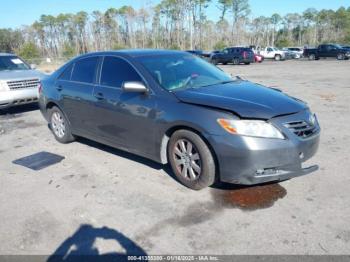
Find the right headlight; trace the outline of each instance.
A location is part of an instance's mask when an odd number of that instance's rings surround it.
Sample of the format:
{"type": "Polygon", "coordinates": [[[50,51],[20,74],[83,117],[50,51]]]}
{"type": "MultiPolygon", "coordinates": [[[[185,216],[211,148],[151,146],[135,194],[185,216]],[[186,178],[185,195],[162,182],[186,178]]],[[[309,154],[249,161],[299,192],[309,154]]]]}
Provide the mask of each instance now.
{"type": "Polygon", "coordinates": [[[8,90],[8,86],[6,82],[7,81],[0,80],[0,92],[3,91],[7,91],[8,90]]]}
{"type": "Polygon", "coordinates": [[[221,119],[216,120],[220,125],[223,128],[228,132],[232,134],[257,137],[270,138],[285,139],[282,133],[275,127],[271,124],[265,121],[259,120],[239,120],[221,119]]]}

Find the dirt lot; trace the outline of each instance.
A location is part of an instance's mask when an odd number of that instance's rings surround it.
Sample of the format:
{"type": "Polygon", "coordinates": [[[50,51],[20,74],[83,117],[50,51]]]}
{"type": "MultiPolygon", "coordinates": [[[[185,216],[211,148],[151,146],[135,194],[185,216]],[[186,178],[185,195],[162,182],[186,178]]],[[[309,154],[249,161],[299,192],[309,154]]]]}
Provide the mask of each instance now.
{"type": "Polygon", "coordinates": [[[0,118],[0,254],[50,254],[72,250],[90,254],[122,251],[156,254],[350,254],[350,131],[349,115],[350,111],[350,61],[287,61],[283,62],[268,62],[246,66],[222,66],[225,71],[269,86],[278,87],[290,94],[307,101],[317,115],[322,126],[322,134],[319,152],[310,162],[320,164],[320,170],[313,174],[277,184],[248,188],[226,185],[197,192],[187,189],[172,178],[168,168],[144,159],[82,139],[72,144],[62,145],[55,141],[39,111],[34,107],[24,107],[3,112],[0,118]],[[35,171],[13,164],[14,160],[40,151],[48,151],[66,157],[62,162],[39,171],[35,171]]]}

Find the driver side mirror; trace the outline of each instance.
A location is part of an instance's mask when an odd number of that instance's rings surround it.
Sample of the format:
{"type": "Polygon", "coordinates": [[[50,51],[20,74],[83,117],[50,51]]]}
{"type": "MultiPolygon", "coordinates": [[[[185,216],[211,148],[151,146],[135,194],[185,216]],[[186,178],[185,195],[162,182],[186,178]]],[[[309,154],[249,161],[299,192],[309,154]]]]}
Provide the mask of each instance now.
{"type": "Polygon", "coordinates": [[[147,93],[148,91],[147,87],[141,82],[135,82],[129,81],[131,82],[124,82],[122,86],[122,90],[125,92],[143,93],[147,93]]]}

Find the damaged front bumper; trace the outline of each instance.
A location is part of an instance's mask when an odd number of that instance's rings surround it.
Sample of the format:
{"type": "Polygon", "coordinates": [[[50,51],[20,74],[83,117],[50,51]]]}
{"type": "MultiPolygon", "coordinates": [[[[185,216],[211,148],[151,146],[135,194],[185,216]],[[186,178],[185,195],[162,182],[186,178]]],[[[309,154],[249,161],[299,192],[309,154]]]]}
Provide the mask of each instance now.
{"type": "Polygon", "coordinates": [[[303,162],[311,158],[317,151],[319,145],[320,133],[320,128],[317,121],[314,124],[314,132],[307,137],[300,137],[289,128],[285,127],[285,123],[290,123],[299,119],[305,119],[306,112],[299,113],[270,120],[274,125],[280,128],[286,137],[286,139],[273,139],[254,137],[241,136],[228,134],[223,136],[210,136],[211,144],[217,156],[221,181],[236,184],[250,185],[264,183],[274,181],[280,181],[308,174],[318,170],[318,166],[314,165],[307,167],[303,167],[303,162]]]}

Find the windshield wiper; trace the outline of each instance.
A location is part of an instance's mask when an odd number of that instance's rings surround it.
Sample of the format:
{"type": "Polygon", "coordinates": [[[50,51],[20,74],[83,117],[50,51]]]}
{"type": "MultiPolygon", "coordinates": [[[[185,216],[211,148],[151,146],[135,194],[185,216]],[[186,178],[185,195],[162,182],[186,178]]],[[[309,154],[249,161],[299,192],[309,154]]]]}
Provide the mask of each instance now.
{"type": "Polygon", "coordinates": [[[231,83],[237,81],[235,80],[231,79],[233,80],[228,80],[214,83],[212,84],[201,86],[199,87],[208,87],[216,85],[225,84],[231,83]]]}
{"type": "Polygon", "coordinates": [[[238,80],[226,80],[228,81],[224,81],[217,83],[220,84],[224,84],[231,83],[236,81],[238,80]]]}

